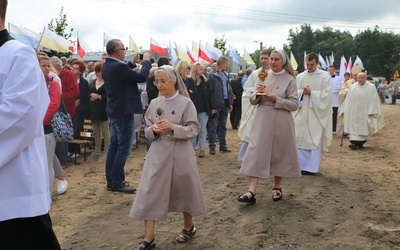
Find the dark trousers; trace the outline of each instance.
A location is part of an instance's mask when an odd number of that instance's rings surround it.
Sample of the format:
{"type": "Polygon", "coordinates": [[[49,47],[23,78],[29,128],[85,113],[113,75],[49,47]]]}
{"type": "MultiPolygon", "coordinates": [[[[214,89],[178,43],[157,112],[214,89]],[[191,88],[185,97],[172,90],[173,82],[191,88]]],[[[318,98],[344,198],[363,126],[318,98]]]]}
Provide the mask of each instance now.
{"type": "Polygon", "coordinates": [[[58,158],[60,162],[61,166],[65,166],[67,164],[68,158],[68,142],[57,142],[56,146],[55,153],[58,158]]]}
{"type": "Polygon", "coordinates": [[[241,115],[241,102],[234,102],[233,104],[233,108],[231,113],[230,114],[230,121],[233,129],[237,129],[240,123],[241,115]]]}
{"type": "Polygon", "coordinates": [[[333,112],[332,117],[332,122],[333,122],[332,126],[333,132],[336,132],[337,122],[337,115],[338,107],[332,107],[333,112]]]}
{"type": "Polygon", "coordinates": [[[226,130],[227,132],[226,126],[227,118],[229,111],[229,107],[224,107],[226,108],[219,109],[218,108],[217,113],[214,118],[209,117],[208,123],[209,145],[210,149],[215,149],[216,146],[215,143],[218,137],[219,143],[221,148],[227,147],[226,138],[226,130]]]}
{"type": "Polygon", "coordinates": [[[14,250],[25,249],[57,250],[61,249],[58,241],[54,232],[52,228],[52,223],[49,214],[46,214],[41,216],[26,218],[18,218],[0,222],[0,249],[14,250]]]}
{"type": "Polygon", "coordinates": [[[392,101],[391,99],[392,104],[396,104],[396,101],[397,95],[395,94],[392,95],[392,101]]]}
{"type": "MultiPolygon", "coordinates": [[[[83,131],[84,119],[84,115],[82,111],[77,110],[75,115],[72,119],[74,132],[74,139],[80,139],[80,132],[83,131]]],[[[80,154],[80,145],[73,144],[69,144],[68,149],[69,152],[77,154],[80,154]]]]}
{"type": "Polygon", "coordinates": [[[356,145],[358,147],[363,147],[364,143],[368,142],[366,140],[364,141],[350,140],[350,143],[356,145]]]}

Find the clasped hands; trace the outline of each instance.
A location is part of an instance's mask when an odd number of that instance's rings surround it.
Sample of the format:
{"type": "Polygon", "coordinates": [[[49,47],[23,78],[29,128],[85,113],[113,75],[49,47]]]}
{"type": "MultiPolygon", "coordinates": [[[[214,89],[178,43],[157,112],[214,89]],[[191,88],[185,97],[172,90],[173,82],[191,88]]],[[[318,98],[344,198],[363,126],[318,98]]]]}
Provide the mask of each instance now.
{"type": "Polygon", "coordinates": [[[311,94],[311,90],[309,86],[310,85],[305,85],[307,86],[303,87],[303,92],[304,94],[309,95],[311,94]]]}
{"type": "Polygon", "coordinates": [[[173,124],[169,121],[167,119],[163,119],[161,120],[160,120],[152,126],[153,128],[153,132],[159,134],[159,133],[173,131],[173,128],[174,124],[173,124]]]}
{"type": "Polygon", "coordinates": [[[277,98],[277,96],[275,94],[266,92],[266,88],[267,86],[263,83],[259,83],[257,88],[257,92],[260,93],[262,93],[268,101],[272,102],[276,102],[277,98]]]}

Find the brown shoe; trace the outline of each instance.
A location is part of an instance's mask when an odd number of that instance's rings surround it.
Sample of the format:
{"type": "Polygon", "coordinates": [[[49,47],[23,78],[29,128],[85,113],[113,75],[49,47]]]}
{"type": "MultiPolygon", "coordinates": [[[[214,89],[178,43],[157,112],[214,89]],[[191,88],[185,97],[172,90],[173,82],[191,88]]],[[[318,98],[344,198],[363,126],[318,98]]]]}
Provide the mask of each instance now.
{"type": "Polygon", "coordinates": [[[205,153],[204,150],[200,150],[199,157],[200,158],[204,158],[205,157],[205,153]]]}

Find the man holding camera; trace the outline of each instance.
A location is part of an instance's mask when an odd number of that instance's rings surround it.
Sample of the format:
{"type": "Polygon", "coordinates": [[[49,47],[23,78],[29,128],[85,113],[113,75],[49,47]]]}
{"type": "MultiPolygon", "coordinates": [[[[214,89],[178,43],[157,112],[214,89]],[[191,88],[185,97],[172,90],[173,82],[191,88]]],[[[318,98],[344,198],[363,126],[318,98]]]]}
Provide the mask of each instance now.
{"type": "Polygon", "coordinates": [[[114,192],[133,193],[137,190],[125,182],[125,174],[124,167],[132,149],[134,122],[134,114],[140,114],[143,112],[139,90],[137,84],[146,82],[148,77],[151,66],[150,61],[150,54],[146,52],[143,55],[142,67],[140,73],[133,70],[136,66],[136,62],[140,61],[138,53],[131,62],[125,63],[124,61],[126,50],[121,40],[117,39],[111,39],[106,46],[106,50],[109,55],[102,67],[101,71],[105,84],[107,99],[107,107],[106,109],[109,120],[110,130],[110,142],[106,162],[106,169],[107,189],[114,192]]]}

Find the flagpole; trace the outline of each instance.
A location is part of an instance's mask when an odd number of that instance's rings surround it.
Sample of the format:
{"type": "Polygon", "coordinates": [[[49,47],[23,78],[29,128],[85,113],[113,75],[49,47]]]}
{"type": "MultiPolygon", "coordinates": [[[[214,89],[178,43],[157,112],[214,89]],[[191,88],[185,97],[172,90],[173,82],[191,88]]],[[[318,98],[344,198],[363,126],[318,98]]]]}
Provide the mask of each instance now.
{"type": "Polygon", "coordinates": [[[39,40],[38,45],[36,50],[38,51],[39,49],[40,44],[44,34],[46,27],[44,27],[43,31],[39,40]]]}
{"type": "Polygon", "coordinates": [[[199,46],[197,54],[198,58],[197,61],[199,61],[200,57],[199,56],[200,52],[201,40],[199,40],[199,46]]]}
{"type": "Polygon", "coordinates": [[[129,36],[128,48],[128,52],[130,50],[134,51],[133,50],[131,47],[131,41],[132,39],[130,34],[129,36]]]}
{"type": "Polygon", "coordinates": [[[79,32],[77,29],[77,33],[76,48],[76,52],[78,56],[79,57],[80,57],[78,53],[78,50],[80,46],[78,48],[79,38],[79,32]]]}

